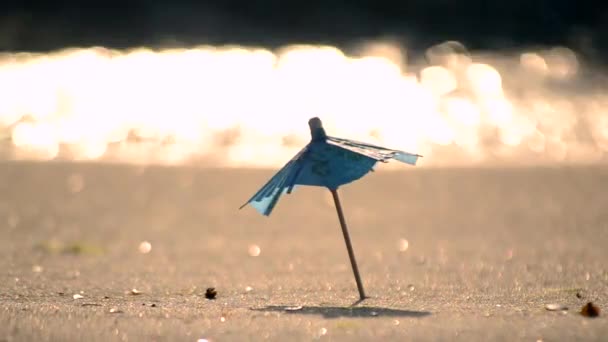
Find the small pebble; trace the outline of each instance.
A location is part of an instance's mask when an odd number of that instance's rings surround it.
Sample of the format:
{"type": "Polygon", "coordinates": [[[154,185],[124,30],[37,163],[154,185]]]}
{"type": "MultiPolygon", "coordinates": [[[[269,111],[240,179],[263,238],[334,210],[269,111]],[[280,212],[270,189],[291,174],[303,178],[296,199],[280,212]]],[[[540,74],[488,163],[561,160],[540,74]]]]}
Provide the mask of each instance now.
{"type": "Polygon", "coordinates": [[[259,256],[261,252],[261,248],[257,245],[253,244],[249,246],[248,251],[249,255],[253,257],[255,257],[259,256]]]}
{"type": "Polygon", "coordinates": [[[142,241],[144,242],[141,242],[138,249],[140,253],[145,254],[149,253],[150,252],[152,247],[150,242],[146,241],[142,241]]]}
{"type": "Polygon", "coordinates": [[[598,307],[591,302],[589,302],[583,306],[580,313],[584,316],[587,317],[597,317],[600,315],[600,311],[599,307],[598,307]]]}
{"type": "Polygon", "coordinates": [[[216,298],[217,292],[215,289],[216,288],[207,288],[206,292],[205,293],[205,298],[212,300],[216,298]]]}
{"type": "Polygon", "coordinates": [[[546,310],[551,311],[557,311],[568,310],[568,307],[564,305],[560,304],[547,304],[545,307],[546,310]]]}
{"type": "Polygon", "coordinates": [[[409,244],[408,240],[404,239],[400,239],[399,244],[399,251],[404,252],[409,248],[409,244]]]}
{"type": "Polygon", "coordinates": [[[291,307],[287,307],[286,306],[285,311],[298,311],[303,309],[303,306],[292,306],[291,307]]]}

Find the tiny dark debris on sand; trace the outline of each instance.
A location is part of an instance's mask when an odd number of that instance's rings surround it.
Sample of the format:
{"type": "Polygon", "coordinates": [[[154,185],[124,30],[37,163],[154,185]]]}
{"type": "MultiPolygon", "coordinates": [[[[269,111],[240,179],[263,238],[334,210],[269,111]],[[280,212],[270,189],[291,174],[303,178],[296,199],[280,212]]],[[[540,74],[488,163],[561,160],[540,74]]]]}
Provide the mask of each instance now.
{"type": "Polygon", "coordinates": [[[216,298],[217,292],[215,289],[216,288],[207,288],[206,292],[205,293],[205,298],[212,300],[216,298]]]}
{"type": "Polygon", "coordinates": [[[101,304],[97,303],[82,303],[81,306],[102,306],[101,304]]]}
{"type": "Polygon", "coordinates": [[[584,316],[589,317],[598,317],[600,313],[600,308],[595,305],[591,302],[589,302],[583,306],[580,313],[584,316]]]}

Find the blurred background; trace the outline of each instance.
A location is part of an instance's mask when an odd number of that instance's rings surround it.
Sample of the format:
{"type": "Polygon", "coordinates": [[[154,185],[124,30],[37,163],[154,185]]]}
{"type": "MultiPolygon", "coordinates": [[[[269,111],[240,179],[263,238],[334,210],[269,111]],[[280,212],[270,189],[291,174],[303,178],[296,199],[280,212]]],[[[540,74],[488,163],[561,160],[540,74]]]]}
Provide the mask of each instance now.
{"type": "Polygon", "coordinates": [[[78,1],[4,1],[0,6],[0,155],[3,160],[56,160],[233,167],[278,167],[288,160],[310,139],[306,120],[319,115],[331,135],[363,140],[425,155],[419,166],[585,164],[605,162],[608,149],[608,126],[605,61],[608,51],[608,6],[595,1],[533,0],[493,1],[489,0],[333,1],[148,1],[90,1],[85,5],[78,1]]]}

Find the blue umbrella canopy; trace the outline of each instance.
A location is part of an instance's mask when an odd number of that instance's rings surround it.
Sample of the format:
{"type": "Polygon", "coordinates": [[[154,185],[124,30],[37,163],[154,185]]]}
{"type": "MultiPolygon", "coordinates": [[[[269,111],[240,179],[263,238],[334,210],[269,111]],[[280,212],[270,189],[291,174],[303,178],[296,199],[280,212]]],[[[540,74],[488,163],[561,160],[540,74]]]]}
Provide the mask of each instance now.
{"type": "Polygon", "coordinates": [[[315,117],[309,120],[309,124],[311,132],[311,141],[301,150],[255,194],[241,208],[250,203],[259,212],[265,216],[269,216],[283,193],[291,193],[296,186],[301,185],[325,187],[329,189],[333,197],[361,300],[366,298],[347,227],[337,190],[340,186],[354,181],[372,171],[377,162],[386,162],[393,159],[409,164],[415,165],[420,155],[382,147],[352,140],[328,136],[323,127],[320,119],[315,117]]]}
{"type": "Polygon", "coordinates": [[[309,120],[309,124],[312,138],[310,142],[301,150],[284,166],[256,193],[240,208],[250,204],[260,213],[268,217],[284,193],[290,194],[296,186],[301,185],[326,187],[332,190],[361,178],[371,171],[377,162],[387,162],[392,159],[415,166],[420,155],[378,146],[362,142],[329,136],[325,132],[320,119],[315,117],[309,120]]]}

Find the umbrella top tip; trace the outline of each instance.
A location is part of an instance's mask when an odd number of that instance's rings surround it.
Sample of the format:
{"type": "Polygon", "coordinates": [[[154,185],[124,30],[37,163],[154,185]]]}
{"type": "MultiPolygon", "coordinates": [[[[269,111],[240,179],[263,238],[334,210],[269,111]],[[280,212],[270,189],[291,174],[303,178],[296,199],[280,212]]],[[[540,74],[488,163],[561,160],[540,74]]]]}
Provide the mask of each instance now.
{"type": "Polygon", "coordinates": [[[321,121],[318,117],[314,117],[308,120],[308,122],[313,140],[318,140],[326,138],[326,134],[321,121]]]}
{"type": "Polygon", "coordinates": [[[311,117],[308,122],[310,127],[322,127],[322,123],[319,117],[311,117]]]}

